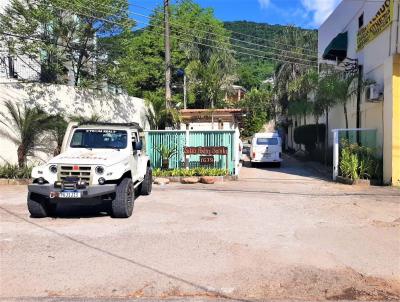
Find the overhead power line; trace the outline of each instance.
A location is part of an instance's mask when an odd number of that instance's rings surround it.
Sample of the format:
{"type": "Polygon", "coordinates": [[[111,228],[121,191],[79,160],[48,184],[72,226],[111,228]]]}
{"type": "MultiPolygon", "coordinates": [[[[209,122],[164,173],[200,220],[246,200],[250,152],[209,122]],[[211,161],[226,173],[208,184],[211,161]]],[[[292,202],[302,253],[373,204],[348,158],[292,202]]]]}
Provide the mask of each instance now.
{"type": "MultiPolygon", "coordinates": [[[[234,54],[238,54],[247,55],[247,56],[261,58],[267,60],[271,60],[279,62],[283,62],[300,65],[312,67],[316,67],[315,64],[311,64],[314,62],[307,63],[295,61],[291,61],[287,60],[264,56],[252,53],[250,53],[234,50],[228,48],[212,45],[205,43],[194,41],[184,39],[181,37],[175,36],[176,39],[181,41],[198,45],[206,46],[212,48],[226,51],[234,54]]],[[[73,11],[67,8],[57,6],[53,5],[55,8],[63,10],[68,11],[73,14],[80,15],[95,19],[112,24],[122,26],[124,25],[121,23],[103,18],[80,12],[73,11]]],[[[288,57],[294,60],[299,60],[299,58],[288,57]]],[[[21,38],[30,39],[29,37],[25,37],[19,36],[21,38]]],[[[106,12],[96,11],[102,13],[104,14],[106,12]]],[[[65,47],[63,44],[58,46],[65,47]]],[[[46,41],[41,40],[45,43],[46,41]]],[[[162,35],[164,33],[159,33],[162,35]]],[[[148,23],[145,24],[149,25],[148,23]]]]}
{"type": "MultiPolygon", "coordinates": [[[[222,44],[242,49],[246,51],[254,51],[264,55],[280,57],[286,59],[298,60],[304,63],[311,64],[317,64],[317,60],[314,61],[309,59],[305,59],[300,57],[293,57],[288,55],[272,53],[273,52],[266,52],[258,49],[254,49],[238,45],[233,45],[227,42],[214,40],[210,38],[206,37],[201,37],[185,32],[181,32],[175,29],[170,29],[173,31],[180,34],[197,38],[210,42],[214,42],[218,44],[222,44]]],[[[106,11],[101,11],[98,9],[83,7],[83,4],[76,1],[75,0],[75,4],[89,11],[96,13],[106,14],[106,11]]],[[[54,5],[54,7],[59,9],[66,10],[70,11],[72,13],[81,14],[83,13],[78,13],[66,8],[61,7],[54,5]]],[[[134,19],[133,20],[139,23],[146,25],[150,25],[149,23],[134,19]]],[[[105,22],[109,21],[110,22],[114,22],[104,18],[97,18],[105,22]]],[[[151,26],[157,27],[164,30],[163,26],[153,25],[151,26]]],[[[243,51],[235,51],[238,53],[243,54],[243,51]]],[[[88,16],[91,17],[96,18],[98,17],[92,16],[88,16]]],[[[280,52],[285,51],[280,49],[279,49],[280,52]]],[[[275,58],[276,61],[280,61],[279,60],[275,58]]],[[[317,57],[314,58],[317,59],[317,57]]],[[[123,18],[125,17],[120,17],[123,18]]],[[[284,61],[286,60],[281,60],[284,61]]]]}
{"type": "MultiPolygon", "coordinates": [[[[231,33],[242,36],[264,41],[278,45],[280,45],[291,48],[296,47],[297,49],[301,49],[310,53],[317,53],[317,50],[313,50],[308,48],[297,46],[295,46],[281,42],[271,39],[264,38],[257,36],[246,34],[239,32],[227,29],[226,30],[230,33],[231,33]]],[[[150,11],[153,11],[154,9],[140,5],[129,3],[129,6],[131,6],[143,9],[150,11]]],[[[242,42],[246,43],[249,41],[243,41],[242,42]]],[[[375,0],[378,1],[383,1],[381,0],[375,0]]],[[[358,1],[362,1],[364,0],[360,0],[358,1]]],[[[199,23],[194,23],[197,24],[199,23]]],[[[265,46],[267,45],[262,45],[265,46]]]]}
{"type": "MultiPolygon", "coordinates": [[[[238,39],[230,36],[230,39],[237,42],[256,46],[268,49],[272,49],[278,51],[286,51],[286,52],[298,55],[311,57],[312,58],[316,58],[318,53],[313,51],[307,48],[291,45],[286,44],[273,41],[271,43],[283,45],[286,47],[301,49],[306,51],[310,53],[301,53],[296,51],[285,49],[257,43],[245,40],[238,39]],[[315,55],[309,54],[313,53],[315,55]]],[[[262,38],[255,36],[244,34],[237,32],[229,30],[225,28],[225,30],[229,33],[237,34],[246,36],[255,39],[269,41],[268,39],[262,38]]],[[[198,29],[193,29],[192,27],[191,31],[201,32],[216,36],[223,36],[216,33],[198,29]]],[[[146,15],[129,10],[129,13],[138,16],[143,17],[147,19],[151,19],[151,16],[146,15]]],[[[130,3],[129,6],[137,7],[143,9],[150,11],[154,11],[151,9],[143,6],[130,3]]],[[[175,22],[170,21],[170,24],[182,27],[186,27],[185,26],[175,21],[175,22]]],[[[198,25],[202,23],[197,22],[193,25],[198,25]]],[[[104,4],[100,5],[104,7],[108,5],[104,4]]],[[[112,8],[109,5],[108,8],[112,8]]]]}
{"type": "MultiPolygon", "coordinates": [[[[313,59],[317,59],[317,53],[312,54],[299,52],[282,48],[275,47],[239,39],[232,37],[230,37],[231,40],[236,42],[250,45],[272,50],[279,52],[286,52],[289,56],[298,55],[302,57],[307,57],[313,59]]],[[[199,32],[204,33],[218,37],[225,37],[224,35],[204,30],[191,28],[191,32],[199,32]]],[[[284,45],[286,47],[301,49],[306,50],[304,51],[312,52],[310,49],[292,45],[284,44],[285,43],[272,42],[272,43],[284,45]]],[[[143,17],[147,19],[151,19],[151,16],[146,15],[128,10],[129,13],[136,16],[143,17]]],[[[131,6],[136,7],[150,11],[154,11],[152,9],[139,5],[130,3],[127,5],[131,6]]],[[[108,10],[113,10],[116,8],[109,5],[103,4],[98,5],[108,10]]],[[[100,11],[96,8],[87,8],[86,6],[83,8],[97,12],[100,12],[104,14],[109,12],[100,11]]],[[[175,21],[174,22],[170,21],[169,23],[180,27],[185,29],[185,26],[175,21]]],[[[270,41],[267,39],[258,37],[244,34],[242,34],[248,37],[255,39],[261,39],[266,41],[270,41]]],[[[240,33],[225,29],[229,33],[240,34],[240,33]]],[[[143,21],[135,20],[139,23],[147,25],[143,21]]],[[[84,5],[78,1],[73,2],[82,6],[84,5]]],[[[239,47],[243,49],[243,47],[234,43],[233,46],[239,47]]],[[[193,24],[201,24],[199,21],[193,24]]],[[[120,12],[123,10],[121,8],[120,12]]]]}
{"type": "MultiPolygon", "coordinates": [[[[237,42],[256,46],[264,48],[282,52],[283,51],[288,53],[291,55],[298,55],[306,57],[315,58],[316,60],[317,56],[316,55],[312,55],[305,53],[301,53],[284,49],[260,44],[252,42],[230,37],[230,40],[237,42]]],[[[191,29],[191,31],[199,32],[208,34],[219,37],[223,35],[221,35],[216,33],[198,29],[191,29]]],[[[149,19],[151,19],[151,17],[149,16],[134,12],[130,11],[131,14],[149,19]]],[[[175,25],[180,27],[182,28],[185,26],[176,22],[170,22],[171,25],[175,25]]],[[[239,47],[241,47],[237,45],[233,45],[239,47]]]]}

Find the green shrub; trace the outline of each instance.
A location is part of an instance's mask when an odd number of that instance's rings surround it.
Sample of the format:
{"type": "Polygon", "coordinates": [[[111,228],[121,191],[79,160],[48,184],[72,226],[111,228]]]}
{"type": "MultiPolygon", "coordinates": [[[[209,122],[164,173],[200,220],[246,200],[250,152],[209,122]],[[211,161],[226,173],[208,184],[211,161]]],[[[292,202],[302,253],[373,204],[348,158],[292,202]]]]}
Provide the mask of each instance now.
{"type": "Polygon", "coordinates": [[[342,176],[355,180],[359,179],[359,175],[358,171],[359,167],[359,161],[357,155],[351,152],[352,151],[348,148],[343,148],[341,154],[341,158],[340,163],[339,165],[342,176]]]}
{"type": "Polygon", "coordinates": [[[188,169],[183,168],[168,170],[163,170],[158,168],[153,170],[153,176],[158,177],[182,177],[203,176],[223,176],[227,174],[225,169],[211,168],[206,168],[198,167],[200,168],[188,169]]]}
{"type": "Polygon", "coordinates": [[[7,163],[3,165],[0,165],[0,178],[14,179],[18,179],[29,178],[31,177],[32,168],[34,167],[30,166],[25,166],[21,168],[18,165],[14,164],[7,163]]]}
{"type": "Polygon", "coordinates": [[[375,150],[372,148],[364,146],[361,146],[356,143],[349,143],[349,141],[344,138],[341,142],[341,150],[339,166],[341,175],[349,178],[354,180],[359,179],[380,179],[382,176],[381,170],[382,168],[381,161],[375,157],[375,150]]]}
{"type": "Polygon", "coordinates": [[[316,148],[317,142],[317,130],[318,132],[319,142],[322,142],[321,143],[325,141],[325,125],[323,124],[312,124],[308,125],[305,125],[295,128],[294,133],[294,140],[296,144],[300,144],[305,146],[307,152],[311,153],[316,148]]]}

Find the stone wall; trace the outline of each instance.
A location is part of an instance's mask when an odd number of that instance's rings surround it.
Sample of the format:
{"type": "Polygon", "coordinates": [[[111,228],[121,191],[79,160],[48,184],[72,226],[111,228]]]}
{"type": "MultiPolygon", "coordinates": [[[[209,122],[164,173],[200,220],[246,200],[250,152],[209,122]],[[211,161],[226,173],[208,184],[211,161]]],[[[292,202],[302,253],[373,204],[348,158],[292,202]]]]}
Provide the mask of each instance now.
{"type": "MultiPolygon", "coordinates": [[[[145,129],[149,129],[149,124],[146,117],[148,108],[143,99],[132,97],[125,95],[116,95],[87,89],[83,89],[62,85],[30,84],[15,83],[5,84],[0,84],[0,112],[7,112],[4,106],[4,101],[8,100],[22,105],[25,103],[31,106],[39,105],[50,114],[62,114],[67,118],[74,115],[89,117],[94,114],[99,115],[102,121],[111,122],[138,122],[145,129]]],[[[17,159],[16,153],[17,147],[14,143],[1,132],[10,131],[6,126],[0,124],[0,163],[5,162],[16,163],[17,159]]],[[[47,160],[51,155],[50,151],[38,152],[29,160],[35,162],[39,162],[47,160]]]]}

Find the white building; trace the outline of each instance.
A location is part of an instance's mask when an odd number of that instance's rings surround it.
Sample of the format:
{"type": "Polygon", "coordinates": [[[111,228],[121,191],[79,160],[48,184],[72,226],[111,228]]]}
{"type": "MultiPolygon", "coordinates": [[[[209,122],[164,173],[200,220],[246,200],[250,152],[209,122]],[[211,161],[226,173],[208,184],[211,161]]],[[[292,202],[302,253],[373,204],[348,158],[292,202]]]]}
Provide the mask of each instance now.
{"type": "MultiPolygon", "coordinates": [[[[399,0],[357,0],[343,0],[331,15],[320,27],[318,33],[318,49],[321,63],[330,63],[341,69],[346,69],[346,64],[352,64],[356,68],[360,68],[363,79],[372,81],[376,84],[363,92],[359,104],[359,125],[357,125],[357,97],[348,101],[350,129],[356,127],[377,129],[378,146],[382,147],[384,182],[400,185],[400,57],[399,0]]],[[[332,109],[329,115],[329,129],[345,128],[343,107],[339,105],[332,109]]],[[[331,136],[329,141],[333,142],[331,136]]]]}
{"type": "MultiPolygon", "coordinates": [[[[0,82],[12,82],[18,80],[31,81],[35,81],[39,80],[40,76],[41,66],[36,61],[32,59],[27,56],[21,55],[11,55],[7,50],[4,39],[9,39],[12,37],[7,37],[6,35],[2,35],[0,42],[0,82]]],[[[0,0],[0,13],[4,13],[6,6],[10,4],[10,0],[0,0]]]]}

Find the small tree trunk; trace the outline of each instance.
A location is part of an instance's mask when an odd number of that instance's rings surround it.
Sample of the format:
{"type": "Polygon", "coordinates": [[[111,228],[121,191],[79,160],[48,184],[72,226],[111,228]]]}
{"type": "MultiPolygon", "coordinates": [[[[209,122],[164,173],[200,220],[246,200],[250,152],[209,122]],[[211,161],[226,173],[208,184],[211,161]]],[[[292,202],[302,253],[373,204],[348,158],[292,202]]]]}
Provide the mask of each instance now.
{"type": "Polygon", "coordinates": [[[20,145],[17,150],[17,154],[18,162],[19,167],[22,168],[25,166],[26,162],[26,151],[23,145],[20,145]]]}
{"type": "Polygon", "coordinates": [[[325,155],[324,162],[325,166],[327,165],[328,147],[328,143],[329,125],[329,109],[327,108],[325,109],[326,117],[326,121],[325,138],[325,152],[324,157],[325,155]]]}
{"type": "Polygon", "coordinates": [[[317,116],[315,121],[316,127],[316,139],[317,149],[319,146],[319,142],[320,144],[319,139],[319,119],[317,116]]]}
{"type": "Polygon", "coordinates": [[[61,145],[57,145],[53,152],[53,156],[56,156],[60,154],[61,152],[61,145]]]}
{"type": "MultiPolygon", "coordinates": [[[[347,106],[345,102],[343,105],[345,120],[345,125],[346,129],[349,129],[348,115],[347,110],[347,106]]],[[[347,130],[346,133],[346,139],[349,140],[349,134],[347,130]]]]}
{"type": "Polygon", "coordinates": [[[344,104],[343,105],[345,120],[345,125],[346,129],[349,129],[349,124],[348,120],[347,107],[346,103],[344,104]]]}

